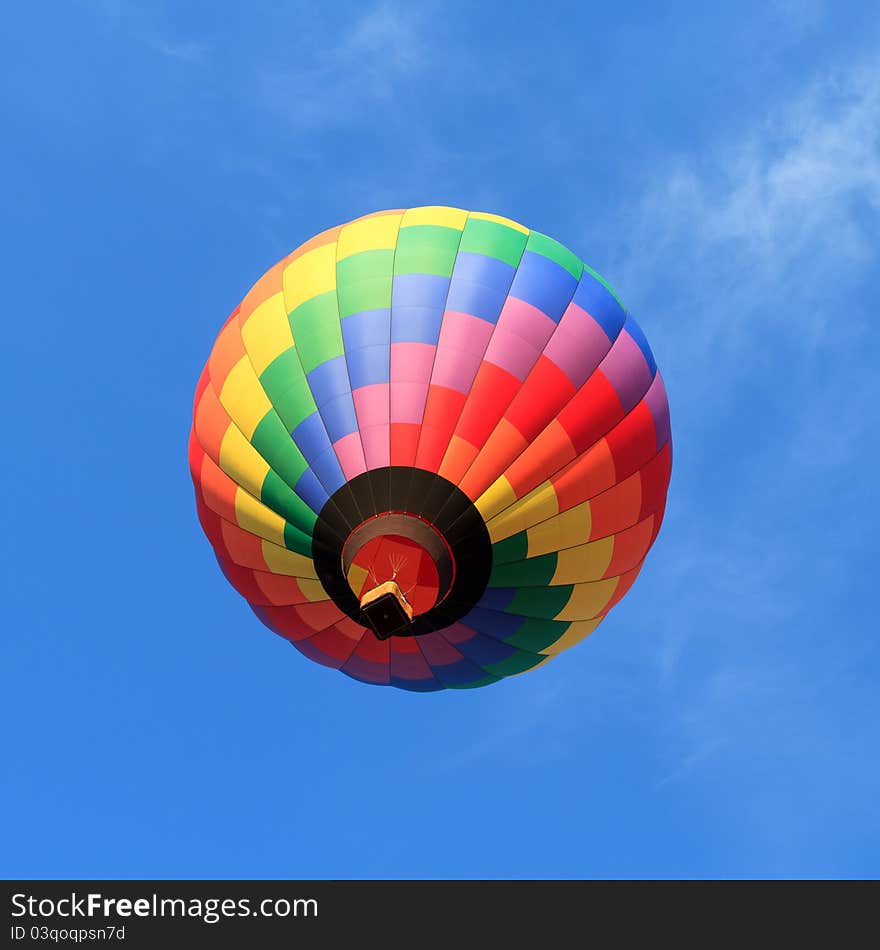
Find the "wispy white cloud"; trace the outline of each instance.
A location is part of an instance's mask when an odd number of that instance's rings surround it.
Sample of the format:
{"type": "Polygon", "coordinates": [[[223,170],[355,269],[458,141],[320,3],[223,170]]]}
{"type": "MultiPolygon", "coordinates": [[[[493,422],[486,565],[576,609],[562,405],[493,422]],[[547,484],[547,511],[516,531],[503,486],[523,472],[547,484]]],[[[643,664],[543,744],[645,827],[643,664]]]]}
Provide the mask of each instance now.
{"type": "Polygon", "coordinates": [[[820,28],[824,22],[827,4],[824,0],[772,0],[770,10],[774,13],[781,23],[797,36],[811,33],[820,28]]]}
{"type": "Polygon", "coordinates": [[[677,354],[686,361],[716,345],[738,348],[751,344],[755,323],[777,325],[790,319],[792,308],[800,308],[797,337],[805,346],[815,346],[836,314],[827,304],[829,287],[835,279],[849,280],[876,259],[876,242],[870,217],[880,205],[880,66],[873,64],[819,80],[797,98],[780,103],[700,156],[681,157],[650,179],[638,203],[628,211],[629,235],[613,270],[632,301],[657,301],[660,288],[687,322],[689,348],[677,354]]]}
{"type": "Polygon", "coordinates": [[[867,343],[875,337],[876,315],[858,308],[855,292],[877,271],[880,200],[880,61],[818,80],[794,100],[781,102],[737,135],[715,145],[705,156],[680,159],[650,184],[630,214],[631,229],[616,268],[637,313],[643,307],[651,323],[665,330],[655,336],[673,340],[661,363],[694,417],[711,412],[734,396],[754,372],[785,366],[784,387],[799,393],[799,413],[792,416],[787,440],[778,446],[776,483],[814,466],[824,469],[846,467],[871,435],[870,422],[878,391],[875,373],[853,370],[867,343]]]}
{"type": "Polygon", "coordinates": [[[118,0],[98,0],[87,5],[86,9],[105,23],[114,31],[118,31],[131,38],[137,44],[169,60],[191,66],[207,67],[212,61],[214,50],[212,42],[202,39],[182,39],[165,25],[157,7],[145,5],[135,5],[118,0]]]}
{"type": "Polygon", "coordinates": [[[148,41],[149,46],[166,58],[186,64],[198,66],[207,66],[210,62],[214,51],[210,43],[198,41],[180,41],[176,42],[159,38],[153,38],[148,41]]]}
{"type": "Polygon", "coordinates": [[[426,49],[421,36],[421,23],[411,11],[404,11],[401,4],[385,1],[365,14],[344,41],[337,54],[338,62],[342,65],[356,64],[359,80],[367,80],[373,92],[380,95],[387,95],[392,91],[395,80],[414,72],[424,60],[426,49]]]}
{"type": "Polygon", "coordinates": [[[259,94],[265,105],[298,128],[331,127],[344,125],[363,118],[363,107],[391,101],[406,83],[425,70],[429,60],[419,11],[385,0],[367,11],[334,42],[329,28],[325,31],[330,41],[303,53],[297,64],[262,68],[258,75],[259,94]]]}
{"type": "Polygon", "coordinates": [[[693,499],[673,486],[674,531],[650,566],[651,609],[656,635],[644,644],[656,667],[658,688],[666,695],[676,754],[667,761],[657,786],[682,780],[720,760],[752,769],[783,755],[807,772],[813,746],[843,766],[852,749],[840,739],[826,702],[852,678],[858,661],[838,649],[823,670],[816,655],[794,655],[803,631],[815,632],[829,606],[820,589],[844,583],[848,569],[836,555],[846,542],[825,535],[810,552],[811,533],[803,518],[828,519],[830,485],[847,483],[875,436],[872,409],[880,395],[869,348],[876,345],[876,315],[859,308],[859,301],[877,269],[880,198],[880,61],[821,76],[797,94],[770,104],[767,112],[737,126],[699,155],[680,155],[653,169],[626,215],[627,233],[608,268],[637,316],[641,312],[673,394],[673,429],[686,456],[708,451],[713,457],[681,466],[675,478],[717,479],[723,518],[705,510],[705,484],[693,499]],[[736,427],[738,413],[752,414],[736,438],[762,438],[759,392],[772,391],[774,379],[784,403],[771,438],[748,448],[753,482],[738,482],[726,475],[725,441],[714,429],[736,427]]]}

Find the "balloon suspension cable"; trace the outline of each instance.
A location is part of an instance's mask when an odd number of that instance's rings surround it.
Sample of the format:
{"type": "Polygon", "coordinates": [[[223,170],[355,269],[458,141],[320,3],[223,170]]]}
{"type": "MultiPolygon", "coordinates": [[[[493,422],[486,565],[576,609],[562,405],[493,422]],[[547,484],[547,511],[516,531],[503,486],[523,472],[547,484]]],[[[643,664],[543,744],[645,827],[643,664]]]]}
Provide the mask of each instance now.
{"type": "Polygon", "coordinates": [[[406,565],[406,557],[399,554],[392,553],[389,557],[389,560],[392,571],[391,579],[396,580],[398,573],[406,565]]]}

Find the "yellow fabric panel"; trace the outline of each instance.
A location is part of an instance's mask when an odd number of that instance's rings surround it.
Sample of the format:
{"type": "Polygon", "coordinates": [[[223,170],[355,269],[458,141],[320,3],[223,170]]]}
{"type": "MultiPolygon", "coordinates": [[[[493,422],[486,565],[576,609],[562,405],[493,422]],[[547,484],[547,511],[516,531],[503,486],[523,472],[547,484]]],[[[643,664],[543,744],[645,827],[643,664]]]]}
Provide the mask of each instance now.
{"type": "Polygon", "coordinates": [[[554,643],[545,648],[541,652],[550,656],[554,656],[560,653],[583,640],[595,630],[604,618],[599,617],[593,619],[573,622],[565,634],[554,643]]]}
{"type": "Polygon", "coordinates": [[[557,515],[558,511],[558,499],[553,485],[549,481],[540,485],[495,518],[487,525],[492,543],[525,530],[531,525],[557,515]]]}
{"type": "Polygon", "coordinates": [[[371,250],[391,250],[395,248],[399,229],[403,214],[389,214],[357,220],[343,227],[338,237],[337,250],[337,260],[341,260],[354,254],[371,250]]]}
{"type": "Polygon", "coordinates": [[[618,577],[575,585],[569,600],[565,607],[556,615],[555,620],[583,620],[595,618],[608,603],[613,595],[618,583],[618,577]]]}
{"type": "Polygon", "coordinates": [[[226,379],[219,394],[220,401],[230,418],[238,427],[246,439],[250,439],[258,424],[272,407],[255,373],[249,358],[246,354],[234,365],[226,379]]]}
{"type": "Polygon", "coordinates": [[[590,503],[587,501],[556,516],[531,526],[527,530],[528,544],[528,557],[535,557],[544,554],[559,551],[582,544],[589,537],[591,529],[591,514],[590,503]]]}
{"type": "MultiPolygon", "coordinates": [[[[267,565],[273,573],[300,578],[307,578],[316,579],[314,565],[311,559],[263,539],[262,544],[262,554],[267,565]]],[[[327,600],[327,595],[323,594],[320,600],[327,600]]],[[[298,581],[300,587],[302,588],[302,581],[298,581]]]]}
{"type": "Polygon", "coordinates": [[[235,426],[231,425],[227,430],[221,443],[218,462],[220,468],[238,484],[257,499],[261,497],[263,484],[270,467],[235,426]]]}
{"type": "Polygon", "coordinates": [[[300,577],[297,582],[300,589],[310,602],[319,602],[328,600],[328,595],[319,580],[315,579],[309,579],[300,577]]]}
{"type": "Polygon", "coordinates": [[[293,346],[293,338],[282,293],[276,293],[262,302],[241,325],[241,337],[258,377],[278,355],[293,346]]]}
{"type": "Polygon", "coordinates": [[[289,315],[301,304],[321,294],[334,290],[336,286],[336,243],[331,243],[311,250],[290,262],[283,272],[283,291],[284,305],[289,315]]]}
{"type": "Polygon", "coordinates": [[[473,503],[487,524],[496,515],[516,502],[516,496],[510,484],[505,477],[501,476],[473,503]]]}
{"type": "Polygon", "coordinates": [[[459,230],[463,229],[468,216],[468,212],[456,208],[437,206],[428,206],[406,210],[401,223],[401,227],[424,225],[443,226],[459,230]]]}
{"type": "Polygon", "coordinates": [[[356,596],[360,597],[368,576],[368,571],[356,564],[352,564],[347,575],[347,579],[352,590],[356,596]]]}
{"type": "Polygon", "coordinates": [[[522,225],[514,221],[501,216],[489,213],[479,212],[470,212],[470,217],[489,221],[504,225],[526,235],[530,234],[530,230],[522,225]]]}
{"type": "Polygon", "coordinates": [[[239,486],[235,496],[235,506],[236,520],[241,528],[260,537],[282,546],[284,545],[284,519],[263,504],[239,486]]]}
{"type": "Polygon", "coordinates": [[[601,579],[610,564],[614,547],[613,537],[608,537],[581,546],[559,551],[557,558],[557,567],[549,585],[574,584],[601,579]]]}

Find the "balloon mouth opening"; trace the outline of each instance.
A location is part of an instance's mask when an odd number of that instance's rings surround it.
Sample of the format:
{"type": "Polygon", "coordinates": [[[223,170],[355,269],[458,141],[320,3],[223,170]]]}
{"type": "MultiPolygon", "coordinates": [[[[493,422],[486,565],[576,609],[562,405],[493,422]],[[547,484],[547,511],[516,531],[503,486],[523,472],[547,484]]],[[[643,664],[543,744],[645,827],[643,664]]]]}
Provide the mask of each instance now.
{"type": "Polygon", "coordinates": [[[313,531],[312,552],[316,575],[332,602],[350,619],[373,632],[378,639],[421,636],[449,627],[470,613],[484,594],[492,568],[492,544],[484,520],[471,501],[457,486],[435,473],[405,466],[391,466],[362,473],[338,488],[322,507],[313,531]],[[391,582],[395,585],[367,600],[366,595],[391,582]],[[368,608],[385,596],[380,607],[368,608]],[[375,613],[384,614],[380,622],[375,621],[375,613]]]}
{"type": "Polygon", "coordinates": [[[341,551],[342,571],[353,594],[358,598],[362,621],[381,639],[406,633],[415,618],[428,612],[444,600],[453,586],[455,579],[455,558],[448,543],[437,527],[419,515],[403,511],[386,511],[367,518],[350,533],[341,551]]]}

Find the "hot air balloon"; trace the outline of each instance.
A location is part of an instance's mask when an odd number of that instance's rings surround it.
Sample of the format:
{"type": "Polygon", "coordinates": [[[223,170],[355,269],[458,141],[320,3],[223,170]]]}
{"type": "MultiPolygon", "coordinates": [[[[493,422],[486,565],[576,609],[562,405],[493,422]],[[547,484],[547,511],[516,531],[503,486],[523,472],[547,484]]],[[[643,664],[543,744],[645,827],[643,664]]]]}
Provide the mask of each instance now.
{"type": "Polygon", "coordinates": [[[646,338],[608,283],[559,242],[498,215],[444,207],[383,211],[321,233],[292,252],[257,281],[222,327],[197,385],[189,454],[199,519],[226,577],[264,624],[310,659],[363,682],[419,691],[482,686],[537,667],[588,636],[631,587],[661,526],[671,468],[670,422],[665,389],[646,338]]]}

